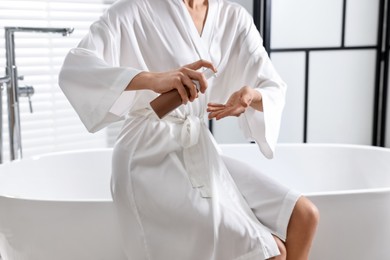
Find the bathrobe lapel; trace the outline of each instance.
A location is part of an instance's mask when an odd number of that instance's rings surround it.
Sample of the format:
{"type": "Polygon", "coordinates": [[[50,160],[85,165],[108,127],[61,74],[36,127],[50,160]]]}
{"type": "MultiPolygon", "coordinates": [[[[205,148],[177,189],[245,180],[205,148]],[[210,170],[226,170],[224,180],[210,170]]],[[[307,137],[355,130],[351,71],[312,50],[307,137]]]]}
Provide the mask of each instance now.
{"type": "Polygon", "coordinates": [[[181,19],[184,27],[185,26],[189,36],[192,42],[194,49],[197,53],[199,59],[203,59],[211,62],[210,50],[216,15],[218,7],[218,1],[213,0],[209,0],[209,5],[206,19],[201,36],[199,33],[190,14],[185,5],[183,1],[177,0],[177,5],[178,15],[181,19]]]}

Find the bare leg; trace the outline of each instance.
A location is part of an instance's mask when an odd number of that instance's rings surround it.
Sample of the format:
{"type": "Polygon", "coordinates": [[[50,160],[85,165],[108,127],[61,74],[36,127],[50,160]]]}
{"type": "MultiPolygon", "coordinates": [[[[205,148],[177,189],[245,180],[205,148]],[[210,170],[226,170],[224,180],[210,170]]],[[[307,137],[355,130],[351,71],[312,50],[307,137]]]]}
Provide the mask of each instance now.
{"type": "Polygon", "coordinates": [[[295,206],[288,225],[286,244],[285,242],[287,253],[287,260],[308,260],[309,254],[310,249],[312,244],[319,220],[319,213],[317,208],[311,201],[304,197],[301,197],[297,202],[295,206]]]}
{"type": "Polygon", "coordinates": [[[278,237],[274,236],[274,238],[277,244],[279,250],[281,254],[280,255],[269,259],[270,260],[286,260],[287,258],[286,246],[285,245],[278,237]]]}
{"type": "MultiPolygon", "coordinates": [[[[284,246],[282,242],[279,238],[275,237],[279,250],[284,252],[284,256],[282,255],[270,259],[275,260],[307,260],[314,235],[315,234],[319,219],[319,214],[317,208],[306,197],[300,197],[294,207],[287,229],[287,236],[284,246]]],[[[236,183],[238,187],[243,194],[251,208],[257,208],[257,216],[260,221],[262,208],[260,202],[265,196],[269,201],[273,195],[280,196],[280,191],[275,190],[273,187],[278,185],[276,182],[260,172],[256,169],[251,167],[244,163],[231,157],[223,156],[224,161],[236,183]],[[260,189],[257,187],[263,187],[260,189]]],[[[285,188],[284,192],[288,192],[289,188],[285,188]]]]}

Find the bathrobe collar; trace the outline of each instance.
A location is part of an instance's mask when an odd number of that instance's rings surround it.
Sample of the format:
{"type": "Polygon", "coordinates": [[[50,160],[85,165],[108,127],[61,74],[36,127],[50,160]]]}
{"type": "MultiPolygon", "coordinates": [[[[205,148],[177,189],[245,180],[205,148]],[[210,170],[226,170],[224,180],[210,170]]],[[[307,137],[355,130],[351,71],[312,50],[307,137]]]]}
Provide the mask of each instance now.
{"type": "Polygon", "coordinates": [[[189,36],[198,55],[200,59],[211,61],[210,50],[211,43],[214,30],[215,26],[215,18],[217,15],[218,6],[219,2],[218,0],[209,0],[208,10],[206,19],[201,36],[197,29],[189,12],[186,7],[184,2],[181,0],[176,0],[177,5],[178,15],[182,20],[186,27],[188,31],[189,36]]]}

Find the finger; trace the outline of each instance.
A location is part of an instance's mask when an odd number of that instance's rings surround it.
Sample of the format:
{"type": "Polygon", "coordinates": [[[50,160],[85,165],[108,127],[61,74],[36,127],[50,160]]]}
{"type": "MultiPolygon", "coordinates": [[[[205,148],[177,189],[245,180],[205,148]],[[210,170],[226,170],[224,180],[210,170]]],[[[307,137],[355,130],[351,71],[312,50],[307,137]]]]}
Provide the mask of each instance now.
{"type": "Polygon", "coordinates": [[[191,102],[194,101],[197,96],[197,89],[195,85],[191,79],[192,78],[188,77],[184,72],[181,76],[182,84],[186,87],[189,92],[189,99],[191,102]]]}
{"type": "Polygon", "coordinates": [[[229,111],[223,111],[225,112],[217,113],[215,117],[216,120],[220,120],[226,117],[230,116],[234,116],[234,114],[233,114],[229,111]]]}
{"type": "Polygon", "coordinates": [[[217,119],[215,120],[219,120],[229,116],[233,116],[232,110],[231,109],[227,109],[219,112],[216,112],[215,118],[217,119]]]}
{"type": "Polygon", "coordinates": [[[250,94],[246,93],[244,93],[240,98],[240,102],[242,106],[247,107],[251,104],[252,100],[252,96],[250,94]]]}
{"type": "Polygon", "coordinates": [[[186,88],[182,83],[182,81],[180,80],[175,83],[173,87],[176,88],[181,98],[182,102],[182,104],[186,104],[189,100],[187,92],[185,88],[186,88]]]}
{"type": "Polygon", "coordinates": [[[215,103],[208,103],[207,105],[210,107],[226,107],[226,105],[225,104],[215,103]]]}
{"type": "Polygon", "coordinates": [[[197,70],[203,67],[208,68],[214,71],[215,74],[217,71],[216,67],[209,61],[207,61],[202,59],[193,63],[185,65],[184,67],[194,70],[197,70]]]}
{"type": "Polygon", "coordinates": [[[215,120],[219,120],[228,116],[238,116],[242,114],[245,110],[244,108],[240,107],[233,107],[228,109],[227,109],[217,113],[215,118],[217,119],[215,120]]]}
{"type": "Polygon", "coordinates": [[[208,120],[210,120],[214,118],[215,116],[214,117],[213,113],[209,113],[208,116],[208,120]]]}
{"type": "Polygon", "coordinates": [[[212,118],[216,118],[218,120],[228,116],[237,116],[241,114],[242,107],[238,106],[234,107],[227,107],[221,108],[217,110],[213,111],[208,115],[212,117],[212,118]]]}
{"type": "Polygon", "coordinates": [[[211,112],[210,114],[209,112],[208,119],[210,120],[216,117],[217,113],[215,112],[211,112]]]}
{"type": "Polygon", "coordinates": [[[207,109],[208,114],[209,113],[208,117],[209,119],[213,119],[214,118],[224,110],[228,109],[227,108],[225,105],[221,104],[216,104],[219,106],[214,107],[210,107],[210,105],[207,109]]]}
{"type": "Polygon", "coordinates": [[[187,68],[183,68],[182,72],[192,79],[193,80],[198,82],[199,84],[199,90],[201,93],[205,93],[206,89],[207,89],[208,85],[207,81],[203,73],[187,68]]]}
{"type": "Polygon", "coordinates": [[[223,110],[227,107],[224,106],[222,107],[209,107],[207,108],[207,112],[214,112],[223,110]]]}
{"type": "Polygon", "coordinates": [[[214,111],[210,111],[208,117],[209,119],[213,119],[214,118],[218,120],[219,119],[219,115],[223,114],[221,113],[225,111],[225,113],[227,109],[228,111],[228,108],[223,108],[225,109],[222,109],[214,111]]]}
{"type": "Polygon", "coordinates": [[[194,70],[197,70],[203,67],[209,68],[215,72],[217,72],[216,68],[214,66],[211,62],[206,60],[201,59],[197,61],[196,62],[185,65],[184,67],[194,70]]]}
{"type": "Polygon", "coordinates": [[[219,111],[227,108],[225,107],[227,106],[223,105],[221,106],[208,106],[207,108],[207,112],[219,111]]]}
{"type": "Polygon", "coordinates": [[[247,97],[244,96],[240,98],[240,104],[244,107],[248,107],[251,103],[251,99],[247,97]]]}

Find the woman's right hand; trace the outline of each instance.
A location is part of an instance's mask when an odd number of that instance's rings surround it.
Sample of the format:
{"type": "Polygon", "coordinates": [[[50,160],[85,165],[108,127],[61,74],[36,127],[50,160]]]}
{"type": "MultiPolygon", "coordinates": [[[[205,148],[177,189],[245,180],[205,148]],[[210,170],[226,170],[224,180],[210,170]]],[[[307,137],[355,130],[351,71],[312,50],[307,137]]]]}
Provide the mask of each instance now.
{"type": "Polygon", "coordinates": [[[198,97],[197,88],[193,81],[198,81],[200,86],[200,92],[203,93],[207,90],[207,81],[203,74],[198,70],[203,67],[208,68],[216,72],[216,69],[211,62],[203,60],[199,60],[195,62],[184,66],[175,70],[166,72],[142,72],[135,76],[125,90],[132,90],[149,89],[161,94],[176,88],[181,97],[183,105],[190,101],[194,101],[198,97]],[[190,95],[188,98],[186,88],[188,88],[190,95]]]}

